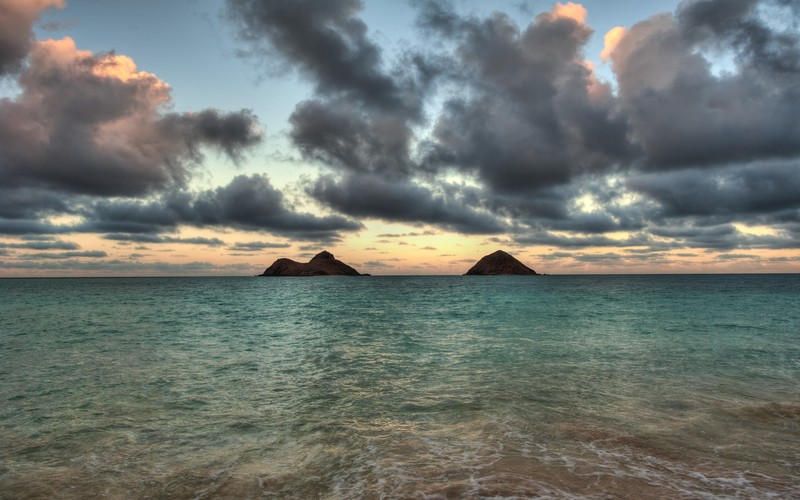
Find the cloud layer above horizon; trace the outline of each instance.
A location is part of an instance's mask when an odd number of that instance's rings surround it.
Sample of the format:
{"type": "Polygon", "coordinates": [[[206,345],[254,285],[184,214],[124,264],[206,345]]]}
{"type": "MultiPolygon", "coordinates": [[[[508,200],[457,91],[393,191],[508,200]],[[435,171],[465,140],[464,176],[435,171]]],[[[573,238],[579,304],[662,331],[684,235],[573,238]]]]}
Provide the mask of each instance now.
{"type": "MultiPolygon", "coordinates": [[[[267,173],[238,175],[228,184],[201,191],[190,186],[208,151],[217,150],[235,163],[257,150],[266,133],[252,110],[173,112],[170,86],[123,54],[82,51],[72,39],[35,40],[31,28],[45,9],[66,7],[61,0],[0,1],[0,78],[16,82],[17,96],[0,99],[0,234],[25,237],[89,233],[114,241],[175,242],[182,226],[265,233],[292,241],[337,242],[363,231],[370,221],[431,227],[444,232],[499,238],[521,247],[633,249],[643,255],[694,249],[713,251],[800,249],[800,9],[791,0],[686,0],[676,9],[606,33],[602,56],[614,78],[606,82],[586,58],[587,45],[594,34],[583,5],[561,2],[521,26],[506,12],[479,15],[446,1],[414,0],[417,43],[388,52],[361,16],[364,5],[360,0],[227,0],[223,18],[237,31],[243,54],[276,74],[290,72],[311,85],[310,98],[296,103],[286,128],[291,152],[316,168],[316,174],[299,178],[290,196],[273,186],[267,173]]],[[[75,247],[61,253],[81,257],[75,247]]]]}
{"type": "Polygon", "coordinates": [[[676,12],[659,14],[627,29],[612,29],[603,57],[611,62],[615,82],[600,81],[583,53],[592,31],[584,7],[574,3],[558,4],[523,27],[500,11],[484,17],[461,13],[452,3],[416,0],[418,28],[427,48],[410,47],[395,61],[387,61],[358,14],[363,5],[357,0],[326,1],[324,10],[285,1],[228,0],[229,15],[238,22],[253,57],[278,58],[315,84],[316,96],[298,104],[291,118],[291,139],[303,156],[328,170],[307,185],[307,194],[340,214],[406,222],[420,222],[463,233],[508,233],[524,244],[554,243],[553,232],[566,233],[563,242],[582,241],[593,235],[623,231],[637,233],[637,243],[666,242],[677,248],[709,243],[703,237],[727,226],[733,230],[713,248],[764,246],[797,247],[800,170],[800,50],[796,6],[787,1],[701,0],[682,3],[676,12]],[[772,237],[753,240],[730,226],[735,223],[769,226],[776,230],[772,237]],[[764,15],[766,11],[792,20],[788,28],[780,28],[764,15]],[[713,58],[730,54],[733,65],[717,72],[713,58]],[[669,237],[675,232],[696,234],[698,239],[669,237]]]}

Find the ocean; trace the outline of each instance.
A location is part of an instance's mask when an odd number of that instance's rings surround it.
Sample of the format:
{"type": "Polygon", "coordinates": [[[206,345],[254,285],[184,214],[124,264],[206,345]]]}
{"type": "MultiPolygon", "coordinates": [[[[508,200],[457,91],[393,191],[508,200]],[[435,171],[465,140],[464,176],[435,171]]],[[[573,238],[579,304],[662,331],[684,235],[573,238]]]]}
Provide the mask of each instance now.
{"type": "Polygon", "coordinates": [[[0,498],[708,498],[800,498],[800,275],[656,275],[652,276],[455,276],[427,277],[0,279],[0,498]]]}

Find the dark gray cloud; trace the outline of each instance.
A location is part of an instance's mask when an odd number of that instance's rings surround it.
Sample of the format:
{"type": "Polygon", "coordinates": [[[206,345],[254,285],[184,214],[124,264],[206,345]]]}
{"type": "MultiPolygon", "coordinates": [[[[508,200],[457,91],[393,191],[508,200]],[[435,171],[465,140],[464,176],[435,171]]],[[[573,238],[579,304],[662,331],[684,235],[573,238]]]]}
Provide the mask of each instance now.
{"type": "Polygon", "coordinates": [[[370,268],[389,268],[393,267],[393,266],[384,262],[380,261],[368,261],[361,264],[365,267],[370,268]]]}
{"type": "Polygon", "coordinates": [[[539,231],[532,234],[522,234],[515,236],[514,241],[519,245],[543,245],[567,248],[610,247],[648,246],[652,241],[647,234],[634,234],[626,238],[619,239],[601,235],[581,236],[564,236],[544,231],[539,231]]]}
{"type": "Polygon", "coordinates": [[[408,108],[402,87],[390,76],[384,72],[381,48],[369,38],[367,25],[356,15],[363,7],[361,0],[227,0],[228,16],[238,24],[242,38],[248,42],[255,55],[271,62],[283,61],[286,66],[296,68],[312,81],[321,95],[343,97],[355,103],[390,111],[408,108]]]}
{"type": "Polygon", "coordinates": [[[146,243],[182,243],[217,246],[226,244],[218,238],[183,238],[174,236],[180,226],[234,228],[251,231],[269,232],[301,240],[320,241],[339,240],[343,232],[352,232],[362,229],[362,224],[338,215],[321,216],[296,211],[287,203],[282,192],[274,188],[265,175],[238,175],[227,185],[201,192],[173,191],[149,199],[125,198],[102,200],[87,199],[74,207],[73,213],[82,216],[83,222],[74,224],[54,225],[45,221],[24,219],[0,219],[0,234],[19,235],[72,233],[105,233],[105,238],[113,240],[146,243]]]}
{"type": "MultiPolygon", "coordinates": [[[[764,19],[758,16],[758,8],[762,6],[784,7],[786,19],[798,14],[800,7],[794,0],[697,0],[681,4],[677,13],[683,36],[693,42],[710,42],[715,45],[725,44],[737,51],[740,63],[771,76],[780,75],[792,76],[800,73],[800,49],[797,32],[780,32],[775,26],[774,19],[764,19]]],[[[792,29],[798,28],[796,22],[792,29]]]]}
{"type": "MultiPolygon", "coordinates": [[[[72,213],[73,209],[71,206],[72,196],[66,196],[62,193],[39,188],[33,188],[13,185],[10,179],[5,179],[6,185],[0,185],[0,218],[15,219],[35,219],[44,214],[72,213]]],[[[5,181],[0,175],[0,182],[5,181]]]]}
{"type": "Polygon", "coordinates": [[[417,232],[399,233],[384,233],[376,235],[382,238],[396,238],[407,237],[428,236],[432,236],[437,234],[437,232],[428,230],[428,231],[417,232]]]}
{"type": "Polygon", "coordinates": [[[458,191],[443,189],[441,193],[437,193],[419,184],[387,181],[379,176],[348,176],[338,179],[328,176],[321,177],[307,189],[313,197],[338,211],[356,216],[375,218],[404,222],[420,222],[437,225],[467,234],[486,234],[502,232],[508,228],[503,221],[489,213],[471,208],[459,195],[458,191]]]}
{"type": "Polygon", "coordinates": [[[536,256],[540,260],[548,261],[553,260],[559,260],[564,259],[571,258],[573,254],[568,252],[553,252],[546,254],[540,254],[536,256]]]}
{"type": "Polygon", "coordinates": [[[744,233],[732,224],[724,224],[702,225],[707,219],[695,219],[689,218],[680,220],[671,226],[667,225],[651,228],[650,233],[657,237],[667,239],[674,248],[689,248],[704,249],[708,251],[726,251],[738,249],[793,249],[800,248],[800,232],[788,230],[779,226],[774,226],[775,232],[771,234],[756,234],[744,233]]]}
{"type": "Polygon", "coordinates": [[[301,239],[329,240],[338,238],[341,231],[356,231],[362,229],[361,224],[340,216],[318,216],[292,211],[287,205],[280,191],[271,186],[267,177],[262,175],[236,176],[230,184],[202,193],[196,197],[191,207],[191,214],[197,226],[212,225],[228,226],[251,230],[264,230],[301,239]]]}
{"type": "Polygon", "coordinates": [[[201,245],[215,247],[224,246],[225,242],[218,238],[212,238],[194,237],[186,238],[167,236],[162,236],[154,234],[128,234],[112,233],[104,235],[104,238],[109,240],[140,243],[150,243],[159,244],[163,243],[176,244],[184,244],[201,245]]]}
{"type": "Polygon", "coordinates": [[[238,242],[228,248],[233,251],[250,252],[259,252],[270,249],[286,248],[290,248],[292,244],[286,243],[264,242],[257,241],[255,242],[238,242]]]}
{"type": "Polygon", "coordinates": [[[64,228],[53,224],[45,220],[23,219],[8,219],[0,218],[0,234],[7,235],[48,235],[57,234],[65,232],[64,228]]]}
{"type": "Polygon", "coordinates": [[[575,260],[579,262],[594,263],[615,263],[623,260],[627,257],[614,253],[605,253],[601,254],[575,254],[571,257],[575,260]]]}
{"type": "Polygon", "coordinates": [[[34,240],[35,241],[27,241],[20,243],[4,243],[0,242],[0,248],[24,249],[33,250],[77,250],[81,247],[73,242],[58,240],[42,240],[38,241],[34,240]]]}
{"type": "Polygon", "coordinates": [[[258,118],[249,110],[242,110],[238,112],[224,113],[214,109],[207,109],[198,113],[168,114],[160,121],[165,133],[175,136],[176,140],[184,140],[189,149],[191,157],[196,158],[200,156],[199,147],[203,145],[210,145],[221,149],[232,160],[238,163],[246,149],[259,143],[262,138],[261,133],[258,129],[258,118]]]}
{"type": "Polygon", "coordinates": [[[457,83],[464,89],[459,96],[449,100],[436,123],[426,161],[437,165],[475,173],[492,190],[499,193],[535,192],[547,187],[566,183],[580,173],[607,169],[630,154],[625,119],[617,113],[610,88],[596,80],[582,58],[581,51],[592,32],[588,26],[575,20],[550,13],[541,14],[523,30],[505,14],[496,13],[485,19],[461,16],[441,2],[423,2],[419,23],[430,31],[456,43],[455,57],[461,70],[457,83]]]}
{"type": "Polygon", "coordinates": [[[257,174],[250,176],[238,175],[227,185],[197,193],[183,191],[166,194],[154,201],[103,201],[92,205],[86,214],[88,222],[79,230],[115,233],[126,233],[127,241],[156,242],[171,242],[159,233],[175,231],[179,225],[229,227],[258,231],[266,231],[299,239],[328,241],[340,238],[340,232],[356,231],[362,228],[361,224],[337,215],[320,216],[292,211],[281,192],[273,187],[266,176],[257,174]],[[142,233],[144,237],[132,238],[136,233],[142,233]]]}
{"type": "Polygon", "coordinates": [[[76,272],[88,272],[121,275],[145,276],[149,274],[174,276],[179,275],[214,275],[227,274],[248,275],[252,274],[252,265],[246,264],[234,264],[222,265],[205,262],[171,263],[163,262],[144,262],[128,260],[110,259],[44,259],[42,260],[12,260],[0,261],[0,267],[7,269],[17,269],[27,271],[47,271],[49,277],[56,273],[70,274],[76,272]]]}
{"type": "Polygon", "coordinates": [[[720,250],[729,250],[737,247],[739,241],[743,235],[731,224],[716,225],[707,227],[688,224],[674,227],[662,227],[652,228],[649,232],[655,236],[668,239],[681,247],[696,248],[704,248],[720,250]]]}
{"type": "Polygon", "coordinates": [[[290,119],[292,129],[290,135],[294,143],[306,158],[340,170],[358,173],[371,173],[378,172],[388,178],[400,178],[409,176],[414,168],[409,152],[412,133],[408,120],[401,114],[371,112],[360,109],[349,101],[338,99],[334,100],[310,100],[299,103],[290,119]]]}
{"type": "Polygon", "coordinates": [[[760,257],[756,255],[752,254],[742,254],[728,253],[726,254],[721,254],[716,256],[714,260],[725,260],[729,261],[744,260],[750,260],[759,259],[760,257]]]}
{"type": "Polygon", "coordinates": [[[664,217],[707,216],[726,216],[743,220],[759,214],[777,213],[785,211],[796,211],[800,206],[800,161],[770,162],[720,167],[700,170],[682,170],[673,172],[644,174],[629,176],[626,187],[658,203],[662,208],[664,217]]]}
{"type": "Polygon", "coordinates": [[[71,251],[69,252],[41,253],[31,253],[21,254],[16,258],[23,260],[63,260],[77,258],[90,258],[94,259],[107,257],[107,253],[103,251],[71,251]]]}

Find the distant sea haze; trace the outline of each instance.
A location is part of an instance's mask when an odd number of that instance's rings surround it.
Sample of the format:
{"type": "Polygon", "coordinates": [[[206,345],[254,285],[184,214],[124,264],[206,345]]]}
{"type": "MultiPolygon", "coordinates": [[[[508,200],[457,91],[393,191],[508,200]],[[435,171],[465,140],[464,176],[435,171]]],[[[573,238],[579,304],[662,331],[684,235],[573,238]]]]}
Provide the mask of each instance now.
{"type": "Polygon", "coordinates": [[[0,280],[0,498],[380,498],[528,498],[798,498],[800,488],[800,275],[661,276],[482,276],[335,278],[133,278],[0,280]]]}

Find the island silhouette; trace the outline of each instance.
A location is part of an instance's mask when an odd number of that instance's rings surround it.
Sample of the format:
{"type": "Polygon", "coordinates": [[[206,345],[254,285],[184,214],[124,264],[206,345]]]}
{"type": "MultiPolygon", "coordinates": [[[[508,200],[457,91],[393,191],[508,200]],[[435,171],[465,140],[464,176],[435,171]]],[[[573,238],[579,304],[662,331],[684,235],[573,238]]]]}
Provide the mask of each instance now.
{"type": "Polygon", "coordinates": [[[536,275],[540,274],[528,267],[507,252],[499,250],[491,254],[487,255],[482,258],[471,268],[464,275],[536,275]]]}
{"type": "Polygon", "coordinates": [[[327,251],[323,250],[306,263],[300,263],[287,258],[281,258],[277,260],[270,266],[260,276],[264,277],[277,276],[369,276],[360,273],[352,267],[335,258],[333,254],[327,251]]]}

